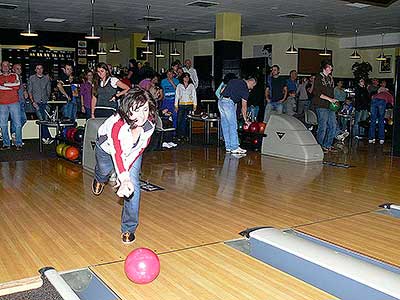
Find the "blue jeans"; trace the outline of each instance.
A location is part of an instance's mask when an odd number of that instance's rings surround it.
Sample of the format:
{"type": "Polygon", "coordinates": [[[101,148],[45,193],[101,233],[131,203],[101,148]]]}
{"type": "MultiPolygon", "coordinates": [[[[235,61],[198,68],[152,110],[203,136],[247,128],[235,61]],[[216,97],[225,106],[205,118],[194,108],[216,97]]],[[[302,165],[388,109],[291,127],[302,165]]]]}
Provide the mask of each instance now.
{"type": "Polygon", "coordinates": [[[368,116],[368,111],[366,110],[358,110],[360,111],[355,111],[354,123],[353,130],[353,136],[365,135],[364,134],[364,128],[359,126],[359,122],[367,120],[368,116]]]}
{"type": "Polygon", "coordinates": [[[10,147],[10,139],[8,131],[8,122],[9,116],[11,116],[11,120],[14,124],[15,128],[16,142],[16,146],[22,146],[22,136],[21,115],[21,111],[19,102],[9,104],[0,104],[0,127],[2,131],[3,139],[3,147],[10,147]]]}
{"type": "Polygon", "coordinates": [[[270,102],[266,105],[265,109],[264,118],[264,123],[267,123],[269,120],[271,113],[272,110],[275,110],[277,114],[282,114],[283,110],[283,104],[279,102],[270,102]]]}
{"type": "MultiPolygon", "coordinates": [[[[134,187],[134,193],[129,197],[124,199],[124,205],[122,210],[121,221],[121,232],[135,232],[138,225],[139,215],[140,193],[141,193],[140,186],[140,172],[142,160],[142,156],[139,156],[133,164],[129,171],[130,175],[130,179],[134,187]]],[[[95,152],[96,156],[95,177],[96,180],[101,183],[106,183],[114,169],[113,161],[111,155],[107,153],[96,143],[96,147],[95,152]]]]}
{"type": "MultiPolygon", "coordinates": [[[[19,104],[20,104],[21,118],[21,129],[22,131],[22,127],[26,124],[27,120],[27,117],[25,111],[25,101],[20,101],[19,104]]],[[[16,132],[15,127],[15,125],[13,121],[11,119],[11,134],[14,134],[16,132]]]]}
{"type": "MultiPolygon", "coordinates": [[[[39,103],[38,104],[39,108],[35,110],[36,115],[38,119],[39,120],[41,121],[48,120],[48,117],[46,113],[48,106],[47,108],[47,103],[41,103],[43,102],[39,103]]],[[[51,138],[51,135],[47,126],[41,126],[41,133],[42,139],[45,138],[43,139],[51,138]]]]}
{"type": "Polygon", "coordinates": [[[237,128],[237,122],[236,107],[234,103],[231,99],[227,98],[221,98],[218,102],[218,107],[220,112],[221,120],[221,126],[224,139],[225,143],[225,148],[229,150],[234,150],[238,148],[239,144],[237,128]]]}
{"type": "Polygon", "coordinates": [[[90,119],[91,117],[91,109],[92,108],[88,107],[85,106],[84,108],[85,112],[84,112],[86,120],[90,119]]]}
{"type": "Polygon", "coordinates": [[[77,112],[77,101],[75,97],[73,97],[72,100],[67,102],[63,108],[63,113],[64,117],[74,121],[76,120],[77,112]]]}
{"type": "Polygon", "coordinates": [[[257,120],[257,118],[259,111],[259,106],[250,105],[247,110],[247,112],[251,114],[250,116],[251,120],[257,120]]]}
{"type": "Polygon", "coordinates": [[[371,102],[371,119],[369,131],[369,139],[375,139],[376,127],[376,122],[378,119],[378,139],[383,140],[384,140],[384,119],[386,107],[386,103],[385,100],[381,99],[373,99],[371,102]]]}
{"type": "Polygon", "coordinates": [[[178,108],[178,129],[177,127],[178,136],[182,136],[187,137],[188,135],[187,116],[193,109],[193,105],[180,105],[178,108]]]}
{"type": "Polygon", "coordinates": [[[318,121],[317,140],[320,145],[325,148],[331,147],[336,133],[336,124],[337,124],[335,112],[329,109],[325,108],[316,108],[317,115],[318,121]]]}

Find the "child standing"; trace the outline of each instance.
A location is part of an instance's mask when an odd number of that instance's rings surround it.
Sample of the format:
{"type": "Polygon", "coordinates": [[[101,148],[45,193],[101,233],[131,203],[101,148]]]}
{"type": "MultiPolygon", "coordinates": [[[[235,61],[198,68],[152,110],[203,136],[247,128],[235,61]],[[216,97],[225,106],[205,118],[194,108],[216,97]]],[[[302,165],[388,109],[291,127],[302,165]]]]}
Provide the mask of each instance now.
{"type": "Polygon", "coordinates": [[[285,102],[286,110],[286,114],[290,116],[292,116],[296,114],[296,105],[297,101],[296,96],[296,91],[294,90],[290,90],[289,93],[289,95],[286,101],[285,102]]]}
{"type": "Polygon", "coordinates": [[[96,155],[96,161],[95,174],[92,185],[92,190],[95,195],[101,195],[105,185],[114,169],[117,175],[117,195],[124,198],[124,205],[122,210],[121,225],[121,238],[123,243],[129,244],[135,241],[135,232],[138,225],[139,206],[140,198],[140,184],[139,177],[142,159],[142,154],[149,143],[155,128],[154,122],[155,118],[155,106],[154,101],[150,93],[138,87],[134,87],[125,96],[117,113],[108,118],[99,128],[95,151],[96,155]]]}

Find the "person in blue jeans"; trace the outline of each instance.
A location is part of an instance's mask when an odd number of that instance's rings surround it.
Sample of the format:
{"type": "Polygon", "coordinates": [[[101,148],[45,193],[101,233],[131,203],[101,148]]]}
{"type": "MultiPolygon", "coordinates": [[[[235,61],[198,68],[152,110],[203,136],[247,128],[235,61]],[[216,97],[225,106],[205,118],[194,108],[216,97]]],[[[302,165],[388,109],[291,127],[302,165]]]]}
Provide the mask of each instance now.
{"type": "Polygon", "coordinates": [[[104,123],[99,127],[95,150],[96,161],[95,172],[92,184],[92,192],[96,195],[100,195],[114,170],[117,176],[117,183],[114,187],[117,191],[117,195],[124,198],[124,202],[121,219],[121,239],[124,244],[129,244],[134,242],[135,238],[135,234],[138,224],[140,196],[140,172],[143,152],[149,143],[155,128],[156,107],[153,99],[150,93],[136,86],[125,94],[117,113],[106,119],[104,123]]]}
{"type": "Polygon", "coordinates": [[[221,98],[218,102],[218,106],[220,113],[222,131],[225,143],[226,152],[234,154],[244,154],[248,151],[239,147],[239,142],[238,138],[237,125],[236,104],[240,102],[242,114],[245,122],[248,123],[247,116],[247,102],[249,95],[249,90],[253,89],[257,82],[255,78],[251,78],[246,80],[240,79],[234,79],[230,80],[222,92],[221,98]]]}
{"type": "MultiPolygon", "coordinates": [[[[30,100],[37,116],[38,120],[43,121],[48,120],[47,110],[48,108],[48,101],[50,97],[51,91],[51,82],[49,76],[43,74],[44,69],[42,64],[37,64],[35,68],[35,74],[31,75],[28,82],[28,91],[30,100]]],[[[49,144],[53,142],[49,130],[47,126],[41,126],[42,143],[49,144]]]]}
{"type": "Polygon", "coordinates": [[[384,130],[385,128],[384,121],[386,106],[387,102],[393,105],[394,101],[393,96],[389,92],[385,90],[373,96],[371,103],[371,116],[369,132],[369,143],[371,144],[375,143],[376,127],[376,123],[378,123],[378,137],[380,144],[384,144],[385,133],[384,130]]]}
{"type": "Polygon", "coordinates": [[[169,69],[167,72],[167,78],[166,78],[162,80],[160,85],[163,91],[164,97],[160,107],[161,110],[168,109],[168,111],[172,113],[173,123],[173,127],[177,129],[177,124],[178,120],[177,116],[177,112],[175,109],[175,97],[177,85],[179,84],[179,80],[176,78],[174,78],[174,73],[173,69],[169,69]]]}
{"type": "Polygon", "coordinates": [[[270,116],[272,111],[276,111],[277,114],[282,114],[284,108],[283,104],[286,99],[288,91],[287,86],[287,81],[279,76],[280,71],[280,67],[277,65],[273,65],[271,71],[271,75],[267,79],[267,84],[265,92],[265,97],[267,104],[265,108],[264,117],[264,123],[268,123],[270,116]]]}
{"type": "Polygon", "coordinates": [[[321,72],[316,76],[313,89],[313,104],[316,109],[317,117],[318,121],[317,140],[324,152],[336,152],[336,149],[332,146],[336,133],[336,127],[337,121],[335,112],[330,109],[330,103],[335,103],[339,101],[334,98],[334,81],[331,74],[333,69],[332,63],[328,60],[323,60],[321,63],[321,72]]]}
{"type": "MultiPolygon", "coordinates": [[[[21,122],[21,131],[26,122],[27,122],[27,118],[25,110],[25,100],[29,97],[26,90],[26,84],[21,83],[18,92],[18,97],[20,106],[21,122]]],[[[11,129],[10,129],[12,140],[12,142],[15,146],[16,142],[16,127],[13,121],[11,119],[11,129]]],[[[18,75],[21,80],[22,69],[21,64],[14,64],[12,69],[14,73],[18,75]]]]}

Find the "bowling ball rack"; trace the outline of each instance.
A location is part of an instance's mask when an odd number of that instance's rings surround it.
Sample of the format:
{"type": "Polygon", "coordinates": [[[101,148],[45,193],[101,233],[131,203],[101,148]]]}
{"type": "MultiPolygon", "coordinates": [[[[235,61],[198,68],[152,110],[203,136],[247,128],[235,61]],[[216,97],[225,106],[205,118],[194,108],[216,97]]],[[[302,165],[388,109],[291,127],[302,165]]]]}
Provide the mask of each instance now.
{"type": "Polygon", "coordinates": [[[248,150],[259,151],[261,150],[262,141],[265,136],[266,138],[266,134],[257,132],[251,132],[242,130],[238,130],[239,144],[240,142],[241,147],[248,150]]]}
{"type": "Polygon", "coordinates": [[[83,143],[84,145],[83,139],[81,143],[77,143],[76,141],[72,141],[71,139],[68,139],[62,135],[57,135],[55,138],[55,139],[58,145],[59,144],[63,143],[67,145],[76,147],[79,151],[80,153],[78,158],[74,160],[69,160],[63,156],[59,156],[58,154],[58,157],[66,160],[73,163],[81,165],[82,163],[83,143]]]}

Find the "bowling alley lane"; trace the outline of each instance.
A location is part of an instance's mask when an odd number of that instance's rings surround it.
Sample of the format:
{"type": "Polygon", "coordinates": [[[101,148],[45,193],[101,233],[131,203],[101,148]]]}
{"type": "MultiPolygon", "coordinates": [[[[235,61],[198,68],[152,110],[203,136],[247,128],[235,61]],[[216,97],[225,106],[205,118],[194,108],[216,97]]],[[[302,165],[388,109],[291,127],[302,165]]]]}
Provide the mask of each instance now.
{"type": "Polygon", "coordinates": [[[325,221],[310,225],[297,227],[296,230],[300,231],[318,238],[335,244],[351,250],[396,266],[400,266],[400,253],[397,246],[400,245],[400,220],[391,216],[382,215],[372,211],[371,213],[361,214],[329,221],[325,221]]]}
{"type": "Polygon", "coordinates": [[[195,299],[208,300],[223,299],[242,300],[246,299],[257,300],[265,299],[272,300],[306,300],[336,299],[336,298],[314,287],[248,256],[223,244],[218,244],[206,246],[185,250],[172,252],[159,255],[161,266],[160,276],[151,283],[146,285],[138,285],[128,280],[124,273],[124,266],[122,262],[93,267],[92,270],[111,288],[115,291],[122,300],[146,299],[152,300],[161,299],[195,299]]]}

